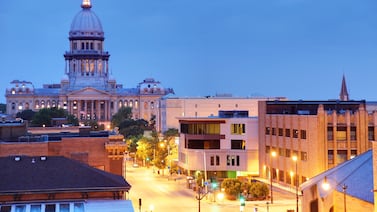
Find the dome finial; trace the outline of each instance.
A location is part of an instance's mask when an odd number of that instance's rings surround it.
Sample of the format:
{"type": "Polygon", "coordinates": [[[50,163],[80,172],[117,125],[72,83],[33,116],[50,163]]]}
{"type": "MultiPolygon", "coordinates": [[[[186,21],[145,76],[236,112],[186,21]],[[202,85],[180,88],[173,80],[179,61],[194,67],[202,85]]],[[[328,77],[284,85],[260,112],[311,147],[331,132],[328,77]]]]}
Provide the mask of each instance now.
{"type": "Polygon", "coordinates": [[[90,0],[83,0],[81,7],[84,8],[91,8],[92,7],[91,4],[90,0]]]}

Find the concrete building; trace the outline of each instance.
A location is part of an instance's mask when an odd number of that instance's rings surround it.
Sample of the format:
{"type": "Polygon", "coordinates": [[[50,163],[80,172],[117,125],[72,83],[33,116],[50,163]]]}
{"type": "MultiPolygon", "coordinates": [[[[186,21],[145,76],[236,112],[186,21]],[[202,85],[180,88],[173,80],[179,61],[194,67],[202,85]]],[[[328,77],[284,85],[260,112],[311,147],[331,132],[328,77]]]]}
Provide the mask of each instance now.
{"type": "Polygon", "coordinates": [[[125,88],[110,76],[109,67],[109,62],[110,54],[105,50],[104,43],[105,38],[100,19],[97,16],[91,9],[92,5],[90,0],[83,0],[81,7],[82,9],[73,19],[69,33],[69,50],[63,54],[66,62],[65,72],[65,76],[58,84],[47,84],[40,88],[35,88],[31,81],[19,80],[15,80],[11,82],[11,87],[6,90],[6,97],[7,113],[14,116],[21,111],[30,109],[36,111],[42,108],[49,108],[54,107],[66,109],[69,113],[75,115],[80,121],[89,120],[96,120],[102,123],[107,124],[120,107],[125,106],[132,107],[134,118],[143,119],[149,121],[152,116],[160,117],[158,113],[159,101],[161,97],[174,92],[169,88],[164,88],[160,82],[152,78],[148,78],[142,81],[134,88],[125,88]]]}
{"type": "Polygon", "coordinates": [[[281,97],[234,97],[228,94],[219,94],[215,96],[197,97],[165,97],[161,99],[160,115],[161,115],[159,126],[161,126],[160,131],[163,132],[170,128],[174,128],[179,129],[178,117],[190,117],[188,118],[197,117],[205,117],[217,115],[219,110],[241,110],[248,111],[249,116],[258,116],[258,101],[275,100],[284,100],[287,98],[281,97]]]}
{"type": "Polygon", "coordinates": [[[180,128],[180,140],[178,150],[179,152],[178,165],[186,173],[191,176],[195,176],[197,171],[204,173],[205,179],[218,178],[225,178],[241,176],[258,176],[259,172],[258,165],[258,122],[256,117],[250,117],[247,111],[219,111],[219,115],[210,117],[194,117],[190,118],[186,117],[179,118],[180,128]]]}
{"type": "Polygon", "coordinates": [[[366,101],[265,101],[259,103],[259,170],[261,177],[272,180],[278,183],[294,187],[323,172],[331,168],[371,149],[372,141],[375,141],[377,118],[377,113],[366,111],[366,101]],[[293,155],[297,157],[296,161],[292,160],[293,155]]]}

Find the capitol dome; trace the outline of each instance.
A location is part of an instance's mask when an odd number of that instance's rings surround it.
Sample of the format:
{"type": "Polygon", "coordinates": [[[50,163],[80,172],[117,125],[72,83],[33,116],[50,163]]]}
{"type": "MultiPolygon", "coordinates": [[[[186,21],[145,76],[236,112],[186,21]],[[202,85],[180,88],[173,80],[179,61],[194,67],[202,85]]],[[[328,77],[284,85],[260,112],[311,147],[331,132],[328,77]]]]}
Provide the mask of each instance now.
{"type": "Polygon", "coordinates": [[[100,20],[96,14],[92,11],[91,10],[91,4],[89,0],[83,0],[82,6],[81,4],[82,9],[74,18],[71,24],[71,27],[69,33],[70,38],[77,37],[89,37],[94,38],[92,37],[102,38],[104,37],[104,33],[100,20]]]}

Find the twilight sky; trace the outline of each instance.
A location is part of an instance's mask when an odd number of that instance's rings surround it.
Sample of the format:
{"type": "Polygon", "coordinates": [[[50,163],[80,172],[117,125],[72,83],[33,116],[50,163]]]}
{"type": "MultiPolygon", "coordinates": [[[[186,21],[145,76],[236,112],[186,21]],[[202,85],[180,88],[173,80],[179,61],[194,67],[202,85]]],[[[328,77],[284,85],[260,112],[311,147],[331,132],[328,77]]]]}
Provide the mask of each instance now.
{"type": "MultiPolygon", "coordinates": [[[[350,98],[356,100],[365,99],[371,101],[377,101],[377,1],[373,0],[187,0],[92,0],[92,9],[100,18],[105,34],[105,48],[110,54],[110,69],[117,82],[128,88],[134,87],[145,78],[153,77],[167,87],[173,88],[177,96],[202,96],[229,93],[235,96],[284,96],[290,99],[317,100],[338,99],[342,77],[345,73],[350,98]]],[[[0,74],[0,103],[5,103],[5,91],[14,79],[31,81],[36,88],[49,83],[59,83],[64,74],[65,63],[63,53],[69,49],[68,34],[71,22],[76,14],[81,10],[81,0],[50,1],[46,0],[0,0],[0,74]]]]}

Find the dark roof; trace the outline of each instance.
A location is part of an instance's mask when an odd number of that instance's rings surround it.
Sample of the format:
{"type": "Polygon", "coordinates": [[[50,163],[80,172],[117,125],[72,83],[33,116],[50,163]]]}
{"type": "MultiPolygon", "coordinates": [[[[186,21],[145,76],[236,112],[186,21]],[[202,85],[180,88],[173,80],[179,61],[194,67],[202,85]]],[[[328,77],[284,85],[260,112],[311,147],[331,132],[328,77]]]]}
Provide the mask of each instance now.
{"type": "Polygon", "coordinates": [[[69,192],[113,191],[128,191],[132,186],[121,176],[110,173],[91,167],[86,164],[60,156],[37,157],[21,156],[11,156],[9,157],[0,157],[0,194],[14,194],[26,192],[31,193],[69,192]]]}

